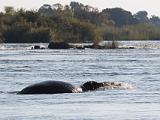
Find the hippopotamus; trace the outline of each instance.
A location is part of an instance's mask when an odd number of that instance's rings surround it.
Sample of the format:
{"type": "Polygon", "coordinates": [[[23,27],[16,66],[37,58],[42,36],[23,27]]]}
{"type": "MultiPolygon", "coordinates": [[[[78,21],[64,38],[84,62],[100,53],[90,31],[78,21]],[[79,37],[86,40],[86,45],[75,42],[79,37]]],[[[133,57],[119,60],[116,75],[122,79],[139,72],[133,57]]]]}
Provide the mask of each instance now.
{"type": "Polygon", "coordinates": [[[83,92],[96,90],[100,88],[117,88],[123,85],[121,83],[107,82],[103,82],[99,83],[95,81],[89,81],[85,83],[78,87],[75,86],[69,83],[61,81],[46,81],[38,83],[37,83],[24,88],[25,89],[23,89],[16,94],[52,94],[69,93],[79,93],[83,92]]]}

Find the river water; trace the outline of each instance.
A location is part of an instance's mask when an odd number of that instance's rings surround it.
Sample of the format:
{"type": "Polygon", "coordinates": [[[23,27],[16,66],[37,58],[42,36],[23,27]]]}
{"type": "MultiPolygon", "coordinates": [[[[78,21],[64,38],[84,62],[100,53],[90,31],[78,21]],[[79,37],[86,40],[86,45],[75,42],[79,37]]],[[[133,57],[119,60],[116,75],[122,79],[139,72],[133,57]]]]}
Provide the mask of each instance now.
{"type": "Polygon", "coordinates": [[[159,50],[160,42],[147,42],[143,43],[137,42],[124,42],[123,45],[133,45],[137,47],[137,49],[126,49],[104,50],[93,50],[89,49],[81,50],[50,50],[46,49],[42,50],[32,50],[28,49],[32,44],[1,44],[0,57],[0,120],[73,120],[160,120],[160,48],[159,50]],[[77,86],[82,84],[87,81],[92,80],[100,82],[107,81],[116,82],[120,82],[132,85],[133,89],[113,89],[103,90],[81,93],[77,93],[46,95],[16,95],[16,92],[31,84],[47,80],[66,81],[77,86]]]}

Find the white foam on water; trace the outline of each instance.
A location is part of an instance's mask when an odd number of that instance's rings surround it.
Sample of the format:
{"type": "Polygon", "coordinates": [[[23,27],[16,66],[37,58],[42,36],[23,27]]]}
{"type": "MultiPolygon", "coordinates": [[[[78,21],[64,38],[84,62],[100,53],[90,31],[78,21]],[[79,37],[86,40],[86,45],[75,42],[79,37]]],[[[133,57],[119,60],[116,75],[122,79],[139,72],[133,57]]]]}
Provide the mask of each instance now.
{"type": "Polygon", "coordinates": [[[122,86],[120,87],[123,89],[133,89],[134,88],[131,84],[127,83],[121,83],[122,86]]]}
{"type": "Polygon", "coordinates": [[[103,87],[99,88],[98,90],[112,89],[133,89],[133,86],[132,85],[128,83],[114,82],[105,82],[103,87]]]}

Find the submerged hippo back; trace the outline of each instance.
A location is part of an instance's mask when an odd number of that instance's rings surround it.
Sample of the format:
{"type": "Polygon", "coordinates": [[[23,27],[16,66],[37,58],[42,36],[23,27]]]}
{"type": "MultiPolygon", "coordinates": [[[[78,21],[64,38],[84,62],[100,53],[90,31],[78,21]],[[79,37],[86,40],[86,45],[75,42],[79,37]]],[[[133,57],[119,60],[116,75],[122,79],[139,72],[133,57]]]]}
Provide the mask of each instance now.
{"type": "Polygon", "coordinates": [[[46,82],[42,82],[35,84],[34,84],[25,88],[21,91],[17,94],[51,94],[66,93],[74,93],[79,92],[77,88],[74,86],[68,83],[60,81],[44,81],[46,82]]]}

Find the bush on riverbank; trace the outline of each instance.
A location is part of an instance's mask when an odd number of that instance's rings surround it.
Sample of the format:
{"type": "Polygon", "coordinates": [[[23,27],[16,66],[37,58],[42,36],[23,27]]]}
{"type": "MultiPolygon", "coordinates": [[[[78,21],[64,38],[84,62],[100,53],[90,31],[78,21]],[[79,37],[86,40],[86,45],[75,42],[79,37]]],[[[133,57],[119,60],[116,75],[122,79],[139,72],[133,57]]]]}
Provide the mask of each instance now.
{"type": "Polygon", "coordinates": [[[151,25],[143,24],[140,24],[136,25],[132,25],[121,27],[105,26],[101,27],[100,29],[102,36],[104,40],[160,40],[160,26],[151,25]]]}

